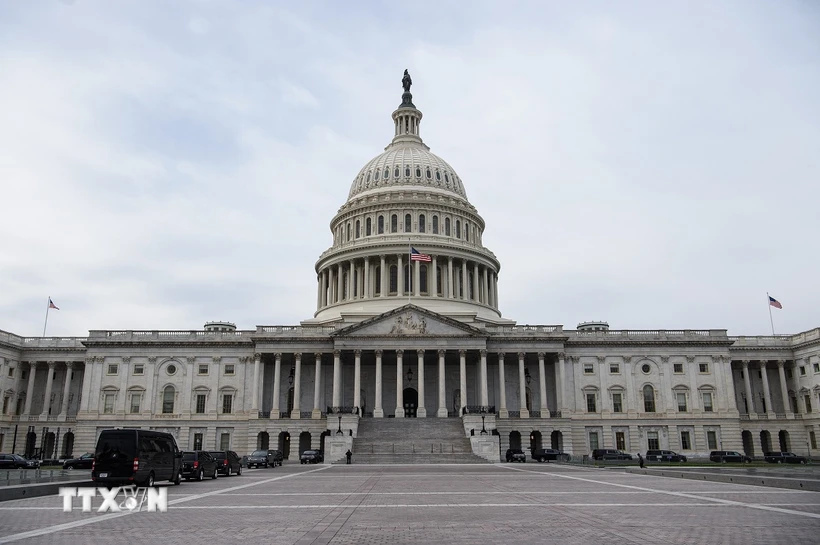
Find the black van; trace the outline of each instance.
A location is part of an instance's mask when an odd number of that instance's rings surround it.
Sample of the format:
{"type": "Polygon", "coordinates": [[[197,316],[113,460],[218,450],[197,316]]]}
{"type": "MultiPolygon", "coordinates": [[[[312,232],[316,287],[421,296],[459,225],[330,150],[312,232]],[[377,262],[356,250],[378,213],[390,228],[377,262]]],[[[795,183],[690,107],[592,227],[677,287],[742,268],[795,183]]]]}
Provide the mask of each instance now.
{"type": "Polygon", "coordinates": [[[174,436],[168,433],[138,429],[108,429],[101,432],[96,446],[92,471],[92,480],[96,482],[118,484],[134,484],[151,487],[157,481],[170,481],[177,485],[181,483],[181,452],[178,448],[174,436]]]}

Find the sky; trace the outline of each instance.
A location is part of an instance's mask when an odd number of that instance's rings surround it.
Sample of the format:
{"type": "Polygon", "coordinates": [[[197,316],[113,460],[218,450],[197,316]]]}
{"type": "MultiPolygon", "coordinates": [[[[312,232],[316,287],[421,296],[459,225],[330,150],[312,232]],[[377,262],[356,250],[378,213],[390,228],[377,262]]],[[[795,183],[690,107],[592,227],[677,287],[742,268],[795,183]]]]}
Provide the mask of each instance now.
{"type": "Polygon", "coordinates": [[[586,320],[607,320],[612,329],[727,329],[730,335],[771,335],[767,291],[784,305],[772,310],[775,333],[794,333],[820,327],[820,217],[820,3],[808,1],[576,2],[393,1],[348,2],[200,1],[0,0],[0,329],[24,336],[42,336],[48,296],[61,310],[48,313],[48,336],[83,336],[94,329],[200,329],[206,321],[227,320],[246,330],[261,325],[291,325],[312,317],[316,309],[316,260],[331,244],[330,220],[344,203],[355,175],[394,135],[390,115],[400,102],[403,69],[413,75],[413,102],[424,114],[420,132],[426,144],[458,172],[471,202],[487,222],[482,242],[500,258],[499,297],[502,314],[520,324],[563,324],[567,330],[586,320]]]}

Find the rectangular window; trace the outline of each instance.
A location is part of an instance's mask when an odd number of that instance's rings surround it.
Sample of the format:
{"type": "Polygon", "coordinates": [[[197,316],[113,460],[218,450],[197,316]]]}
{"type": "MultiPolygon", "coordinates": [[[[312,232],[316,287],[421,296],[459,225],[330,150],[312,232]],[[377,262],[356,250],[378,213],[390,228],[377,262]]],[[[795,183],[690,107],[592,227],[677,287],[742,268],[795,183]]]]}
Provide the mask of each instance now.
{"type": "Polygon", "coordinates": [[[704,412],[713,412],[713,404],[712,393],[708,392],[704,392],[702,395],[703,401],[703,408],[704,412]]]}
{"type": "Polygon", "coordinates": [[[223,414],[230,414],[232,411],[232,402],[233,394],[224,394],[223,397],[222,410],[223,414]]]}
{"type": "Polygon", "coordinates": [[[118,364],[109,364],[107,368],[107,375],[117,375],[118,373],[118,364]]]}
{"type": "Polygon", "coordinates": [[[234,375],[235,373],[235,368],[234,364],[226,364],[224,367],[224,374],[227,375],[234,375]]]}
{"type": "Polygon", "coordinates": [[[613,412],[618,413],[623,413],[622,406],[622,393],[612,393],[613,412]]]}
{"type": "Polygon", "coordinates": [[[208,375],[209,373],[209,365],[207,364],[199,364],[198,367],[198,374],[201,375],[208,375]]]}
{"type": "Polygon", "coordinates": [[[620,372],[619,364],[615,363],[614,364],[610,364],[610,373],[613,374],[619,374],[620,372]]]}
{"type": "Polygon", "coordinates": [[[811,448],[813,449],[817,449],[817,444],[815,431],[810,431],[810,440],[811,448]]]}
{"type": "Polygon", "coordinates": [[[595,450],[599,448],[598,432],[590,432],[589,434],[590,450],[595,450]]]}
{"type": "Polygon", "coordinates": [[[144,364],[138,363],[133,365],[133,375],[144,375],[144,364]]]}
{"type": "Polygon", "coordinates": [[[27,370],[23,370],[21,373],[21,379],[26,380],[28,376],[28,372],[27,370]]]}
{"type": "Polygon", "coordinates": [[[130,414],[135,414],[140,412],[141,397],[141,393],[131,393],[130,414]]]}
{"type": "Polygon", "coordinates": [[[594,365],[592,364],[584,364],[584,373],[587,374],[593,374],[594,372],[594,365]]]}
{"type": "Polygon", "coordinates": [[[806,371],[805,366],[800,366],[799,369],[800,376],[806,376],[806,371]]]}
{"type": "Polygon", "coordinates": [[[10,396],[5,396],[4,399],[3,403],[2,414],[7,414],[10,400],[10,396]]]}
{"type": "Polygon", "coordinates": [[[683,364],[681,363],[674,363],[673,366],[673,372],[676,374],[683,374],[683,364]]]}
{"type": "Polygon", "coordinates": [[[655,450],[660,449],[658,435],[658,431],[648,431],[647,434],[647,450],[655,450]]]}
{"type": "Polygon", "coordinates": [[[805,398],[806,413],[809,414],[812,412],[811,397],[810,395],[806,395],[805,398]]]}
{"type": "Polygon", "coordinates": [[[203,444],[203,434],[201,433],[195,433],[194,435],[193,446],[193,450],[202,450],[203,444]]]}
{"type": "Polygon", "coordinates": [[[813,369],[815,373],[820,373],[820,363],[814,363],[813,365],[813,369]]]}
{"type": "Polygon", "coordinates": [[[717,440],[717,436],[715,431],[707,431],[707,448],[710,450],[714,450],[718,448],[717,440]]]}
{"type": "Polygon", "coordinates": [[[115,398],[114,394],[105,394],[104,397],[104,411],[103,409],[104,414],[112,414],[114,406],[114,398],[115,398]]]}
{"type": "Polygon", "coordinates": [[[702,373],[709,373],[709,364],[707,363],[700,363],[699,366],[699,372],[702,373]]]}
{"type": "Polygon", "coordinates": [[[229,450],[230,448],[230,434],[228,433],[222,433],[220,436],[220,450],[229,450]]]}
{"type": "Polygon", "coordinates": [[[681,431],[680,438],[681,436],[681,450],[691,450],[691,446],[690,433],[689,431],[681,431]]]}
{"type": "Polygon", "coordinates": [[[596,409],[596,395],[593,393],[587,393],[586,396],[587,408],[588,412],[593,413],[597,412],[596,409]]]}
{"type": "Polygon", "coordinates": [[[677,392],[676,396],[678,407],[678,412],[687,412],[687,403],[686,394],[681,392],[677,392]]]}
{"type": "Polygon", "coordinates": [[[14,375],[14,368],[9,368],[8,371],[8,377],[13,377],[14,375]]]}
{"type": "Polygon", "coordinates": [[[196,414],[205,414],[206,395],[204,394],[197,394],[196,403],[196,414]]]}
{"type": "Polygon", "coordinates": [[[621,450],[626,450],[625,437],[625,433],[620,431],[615,433],[615,435],[616,449],[621,450]]]}

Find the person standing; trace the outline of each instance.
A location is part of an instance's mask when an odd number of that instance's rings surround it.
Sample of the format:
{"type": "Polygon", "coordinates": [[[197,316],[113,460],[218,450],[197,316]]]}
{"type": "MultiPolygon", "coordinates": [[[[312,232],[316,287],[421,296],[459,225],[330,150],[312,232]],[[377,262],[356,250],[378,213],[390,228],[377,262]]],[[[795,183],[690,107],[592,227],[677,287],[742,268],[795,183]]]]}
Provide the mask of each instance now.
{"type": "Polygon", "coordinates": [[[348,449],[345,455],[346,457],[346,464],[349,465],[353,462],[351,462],[352,458],[352,453],[350,449],[348,449]]]}
{"type": "Polygon", "coordinates": [[[639,462],[639,467],[643,469],[645,467],[643,455],[642,457],[641,453],[639,453],[637,454],[639,462]]]}

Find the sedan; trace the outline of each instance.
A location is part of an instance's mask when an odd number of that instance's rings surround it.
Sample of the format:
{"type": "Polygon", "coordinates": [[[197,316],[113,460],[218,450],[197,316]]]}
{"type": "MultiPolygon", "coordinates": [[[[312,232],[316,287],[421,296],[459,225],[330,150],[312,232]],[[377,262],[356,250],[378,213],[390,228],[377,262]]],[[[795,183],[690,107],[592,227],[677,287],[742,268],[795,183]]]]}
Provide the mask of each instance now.
{"type": "Polygon", "coordinates": [[[565,460],[569,457],[565,453],[559,450],[549,448],[547,449],[536,449],[532,451],[532,459],[539,462],[545,462],[552,461],[565,460]]]}
{"type": "Polygon", "coordinates": [[[790,452],[766,452],[764,455],[764,461],[771,463],[779,463],[802,464],[806,464],[808,459],[790,452]]]}
{"type": "Polygon", "coordinates": [[[0,454],[0,469],[36,469],[40,467],[40,461],[27,459],[17,454],[0,454]]]}
{"type": "Polygon", "coordinates": [[[312,463],[310,464],[323,463],[323,456],[321,452],[317,450],[305,450],[300,457],[300,463],[305,464],[312,463]]]}
{"type": "Polygon", "coordinates": [[[63,469],[69,470],[78,469],[91,469],[94,461],[94,453],[86,453],[78,458],[70,459],[65,461],[63,465],[63,469]]]}

